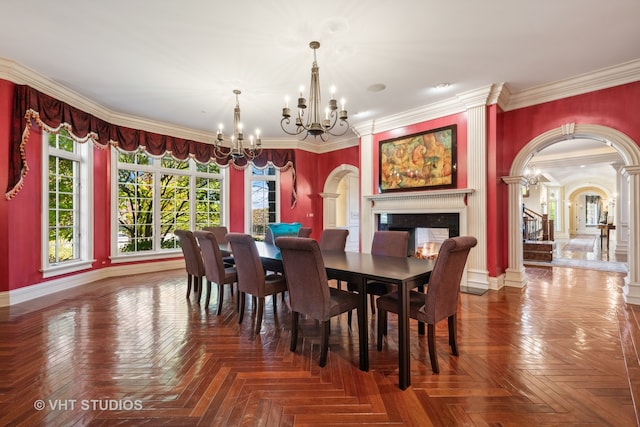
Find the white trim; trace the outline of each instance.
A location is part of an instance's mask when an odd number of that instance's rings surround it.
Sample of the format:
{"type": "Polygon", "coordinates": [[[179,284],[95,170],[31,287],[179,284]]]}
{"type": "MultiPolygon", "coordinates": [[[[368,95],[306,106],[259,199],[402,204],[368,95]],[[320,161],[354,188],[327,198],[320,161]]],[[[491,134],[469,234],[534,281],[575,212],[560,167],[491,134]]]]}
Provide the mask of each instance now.
{"type": "Polygon", "coordinates": [[[280,222],[281,218],[280,195],[280,169],[274,166],[270,161],[264,168],[255,168],[262,170],[273,167],[275,171],[275,179],[264,179],[262,178],[254,179],[253,170],[255,166],[251,163],[244,170],[244,233],[252,235],[252,212],[253,208],[252,197],[252,183],[255,181],[275,181],[275,193],[276,199],[275,203],[276,209],[276,222],[280,222]]]}
{"type": "Polygon", "coordinates": [[[89,141],[83,143],[73,142],[75,149],[73,153],[58,149],[49,146],[49,133],[43,129],[41,140],[41,213],[41,257],[40,261],[41,269],[44,278],[54,277],[59,275],[72,273],[88,269],[94,261],[93,256],[94,243],[93,238],[94,203],[93,190],[93,144],[89,141]],[[80,188],[77,198],[77,207],[79,226],[79,235],[77,243],[79,247],[78,259],[71,260],[51,265],[49,261],[49,174],[49,159],[51,155],[78,163],[78,184],[80,188]]]}
{"type": "Polygon", "coordinates": [[[151,261],[163,259],[170,259],[182,256],[182,251],[179,249],[173,249],[171,250],[168,249],[160,251],[148,251],[136,253],[130,253],[114,256],[110,256],[111,263],[114,264],[134,262],[145,261],[151,261]]]}
{"type": "Polygon", "coordinates": [[[48,296],[52,294],[92,283],[96,281],[112,277],[116,277],[184,268],[184,260],[181,259],[167,261],[138,264],[132,264],[125,266],[111,267],[89,271],[36,284],[9,291],[0,292],[0,307],[4,307],[11,306],[31,300],[48,296]]]}

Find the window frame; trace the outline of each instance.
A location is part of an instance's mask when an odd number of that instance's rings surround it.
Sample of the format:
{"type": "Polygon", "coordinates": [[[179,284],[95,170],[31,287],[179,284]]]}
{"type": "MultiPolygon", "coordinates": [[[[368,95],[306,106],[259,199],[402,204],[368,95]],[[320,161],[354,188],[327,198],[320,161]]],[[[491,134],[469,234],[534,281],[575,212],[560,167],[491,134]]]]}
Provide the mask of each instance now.
{"type": "Polygon", "coordinates": [[[93,144],[91,140],[81,143],[76,141],[70,136],[74,149],[74,153],[49,146],[49,136],[54,135],[59,138],[60,132],[48,132],[43,129],[41,142],[42,150],[42,158],[41,169],[42,173],[41,226],[41,271],[43,278],[48,278],[89,269],[95,261],[93,235],[94,224],[93,159],[93,144]],[[78,162],[78,179],[77,184],[79,188],[74,197],[77,202],[77,216],[79,235],[77,239],[78,249],[78,258],[53,264],[49,262],[49,173],[49,158],[53,156],[78,162]]]}
{"type": "Polygon", "coordinates": [[[189,226],[191,230],[195,229],[197,201],[195,194],[196,178],[211,175],[217,176],[221,182],[220,189],[220,219],[221,225],[228,224],[229,218],[228,210],[229,204],[229,176],[228,167],[219,166],[219,174],[210,174],[198,171],[196,162],[191,156],[187,159],[189,166],[185,169],[173,169],[162,166],[162,161],[167,157],[171,157],[170,153],[160,156],[151,155],[143,149],[135,152],[129,152],[113,147],[111,153],[111,201],[111,230],[110,257],[112,264],[135,261],[145,261],[174,258],[182,253],[180,247],[164,249],[161,248],[161,230],[162,226],[161,211],[159,200],[160,196],[160,176],[169,174],[189,176],[189,226]],[[119,153],[133,155],[139,152],[143,153],[151,159],[151,165],[123,164],[127,169],[132,170],[150,172],[153,177],[153,218],[152,222],[153,234],[153,249],[148,251],[119,253],[118,249],[119,211],[118,205],[119,189],[118,175],[120,170],[119,153]]]}
{"type": "Polygon", "coordinates": [[[249,163],[249,167],[245,168],[244,183],[245,181],[245,218],[244,225],[245,233],[252,235],[253,223],[253,214],[252,186],[254,181],[275,181],[275,202],[276,210],[275,214],[276,218],[276,222],[281,222],[280,185],[280,169],[274,166],[272,162],[268,162],[266,166],[262,168],[256,166],[252,163],[249,163]],[[264,170],[271,167],[274,169],[275,173],[272,179],[270,175],[253,175],[254,168],[258,170],[264,170]]]}

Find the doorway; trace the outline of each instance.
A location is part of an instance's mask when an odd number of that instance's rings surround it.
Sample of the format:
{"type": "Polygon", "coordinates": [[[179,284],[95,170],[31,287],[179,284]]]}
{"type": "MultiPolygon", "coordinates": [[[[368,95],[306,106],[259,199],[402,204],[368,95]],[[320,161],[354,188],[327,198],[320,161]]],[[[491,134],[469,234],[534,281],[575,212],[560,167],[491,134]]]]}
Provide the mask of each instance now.
{"type": "Polygon", "coordinates": [[[349,233],[345,249],[348,251],[359,251],[360,242],[359,235],[360,211],[359,170],[355,166],[343,164],[334,169],[328,176],[324,186],[324,191],[320,194],[323,199],[323,228],[341,228],[348,229],[349,233]]]}

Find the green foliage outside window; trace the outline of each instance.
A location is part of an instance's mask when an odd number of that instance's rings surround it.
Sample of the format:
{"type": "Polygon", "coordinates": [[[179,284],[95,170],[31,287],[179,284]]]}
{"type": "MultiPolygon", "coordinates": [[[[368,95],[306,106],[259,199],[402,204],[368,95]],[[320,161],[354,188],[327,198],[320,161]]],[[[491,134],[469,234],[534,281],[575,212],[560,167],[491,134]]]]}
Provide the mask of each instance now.
{"type": "Polygon", "coordinates": [[[154,233],[159,232],[160,249],[174,249],[179,247],[179,242],[173,231],[177,229],[192,229],[191,224],[195,223],[196,228],[220,224],[221,206],[221,183],[218,166],[211,164],[204,165],[196,164],[194,160],[179,161],[167,156],[161,159],[155,159],[140,152],[133,154],[119,153],[118,186],[118,248],[121,253],[141,252],[154,250],[154,233]],[[154,217],[155,203],[159,206],[159,218],[154,217]],[[195,200],[195,212],[191,211],[191,199],[195,200]],[[159,180],[159,186],[154,184],[159,180]]]}

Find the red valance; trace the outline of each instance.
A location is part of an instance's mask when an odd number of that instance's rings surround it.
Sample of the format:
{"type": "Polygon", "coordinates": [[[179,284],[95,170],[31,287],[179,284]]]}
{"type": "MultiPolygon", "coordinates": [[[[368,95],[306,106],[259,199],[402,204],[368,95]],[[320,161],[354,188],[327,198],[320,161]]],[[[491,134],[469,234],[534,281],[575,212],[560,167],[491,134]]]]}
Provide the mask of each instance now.
{"type": "MultiPolygon", "coordinates": [[[[113,145],[130,152],[135,151],[142,147],[150,154],[160,156],[170,153],[175,159],[184,160],[191,156],[200,163],[216,162],[222,166],[231,166],[238,169],[247,168],[248,162],[246,158],[233,159],[229,158],[219,159],[214,154],[214,147],[210,144],[114,125],[25,85],[17,85],[15,89],[14,106],[12,116],[8,186],[5,196],[9,200],[20,191],[28,170],[25,149],[29,136],[29,129],[34,123],[47,132],[56,133],[63,127],[67,129],[74,140],[82,143],[91,140],[99,147],[104,148],[113,145]]],[[[293,175],[291,207],[296,205],[295,151],[288,149],[266,149],[252,161],[258,167],[265,167],[269,162],[283,172],[291,168],[293,175]]]]}

